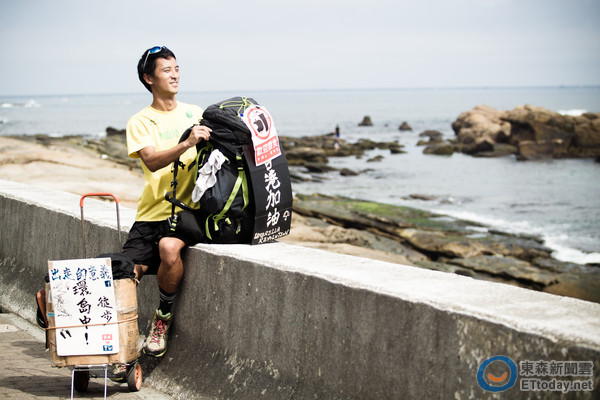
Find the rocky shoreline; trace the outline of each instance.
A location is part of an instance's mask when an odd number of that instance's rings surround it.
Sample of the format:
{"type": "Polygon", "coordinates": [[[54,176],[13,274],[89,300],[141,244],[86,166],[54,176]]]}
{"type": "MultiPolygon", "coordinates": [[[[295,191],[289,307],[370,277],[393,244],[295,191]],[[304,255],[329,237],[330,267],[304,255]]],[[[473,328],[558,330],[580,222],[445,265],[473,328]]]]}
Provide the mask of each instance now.
{"type": "MultiPolygon", "coordinates": [[[[582,265],[558,261],[537,237],[494,231],[482,225],[430,213],[422,210],[358,200],[314,194],[297,196],[294,200],[294,216],[291,234],[280,241],[296,244],[468,276],[477,279],[485,279],[600,303],[600,265],[582,265]]],[[[391,154],[403,154],[403,146],[396,142],[379,142],[363,139],[355,143],[340,141],[333,133],[300,138],[280,137],[280,141],[289,164],[293,181],[310,180],[319,181],[322,173],[334,170],[327,164],[330,157],[363,157],[368,150],[379,149],[389,150],[391,154]]],[[[104,138],[26,136],[11,139],[50,149],[63,148],[84,152],[91,157],[99,158],[133,174],[132,181],[139,179],[138,186],[143,181],[138,161],[127,157],[124,130],[109,128],[104,138]]],[[[429,139],[426,149],[446,143],[455,151],[465,152],[466,146],[495,140],[493,156],[514,154],[521,159],[532,159],[523,156],[522,145],[507,147],[516,128],[508,129],[503,122],[495,125],[499,130],[480,128],[486,124],[475,125],[472,120],[483,121],[480,114],[493,115],[488,108],[477,107],[470,112],[461,114],[453,125],[458,139],[444,142],[436,131],[425,131],[420,135],[429,139]]],[[[600,137],[600,118],[585,116],[590,121],[591,130],[587,140],[571,140],[571,145],[578,143],[578,151],[551,153],[563,157],[569,154],[576,157],[600,155],[600,140],[597,147],[594,137],[600,137]],[[587,150],[581,151],[581,143],[589,144],[587,150]]],[[[5,152],[0,152],[0,171],[14,161],[5,152]]],[[[341,175],[353,175],[362,171],[339,170],[341,175]]],[[[111,186],[110,176],[102,184],[111,186]]],[[[408,124],[403,124],[401,130],[409,130],[408,124]]],[[[483,153],[472,152],[476,157],[483,153]]]]}
{"type": "Polygon", "coordinates": [[[440,271],[454,273],[478,279],[490,280],[600,303],[600,265],[584,265],[562,262],[552,258],[551,252],[537,236],[518,235],[492,230],[482,225],[468,221],[459,220],[417,209],[339,197],[316,195],[299,195],[295,198],[294,211],[305,217],[317,227],[325,222],[330,225],[321,228],[331,240],[373,250],[383,251],[393,254],[397,262],[440,271]]]}

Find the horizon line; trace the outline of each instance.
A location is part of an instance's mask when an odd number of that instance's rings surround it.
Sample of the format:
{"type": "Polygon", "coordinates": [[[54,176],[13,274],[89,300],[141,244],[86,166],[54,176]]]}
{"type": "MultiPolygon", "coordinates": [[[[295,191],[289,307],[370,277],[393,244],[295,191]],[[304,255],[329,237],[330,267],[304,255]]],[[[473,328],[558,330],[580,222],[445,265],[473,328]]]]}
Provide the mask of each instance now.
{"type": "MultiPolygon", "coordinates": [[[[440,86],[396,87],[349,88],[327,88],[263,89],[254,89],[242,90],[232,89],[210,90],[193,90],[180,92],[176,95],[188,94],[233,92],[237,93],[242,92],[321,92],[348,91],[388,91],[399,90],[403,91],[418,90],[494,90],[517,89],[593,89],[600,88],[600,84],[588,84],[584,85],[556,85],[492,86],[488,85],[476,86],[440,86]]],[[[64,96],[101,96],[124,95],[140,95],[150,93],[145,91],[138,92],[128,92],[78,93],[14,94],[0,94],[0,97],[33,97],[37,96],[41,97],[64,96]]]]}

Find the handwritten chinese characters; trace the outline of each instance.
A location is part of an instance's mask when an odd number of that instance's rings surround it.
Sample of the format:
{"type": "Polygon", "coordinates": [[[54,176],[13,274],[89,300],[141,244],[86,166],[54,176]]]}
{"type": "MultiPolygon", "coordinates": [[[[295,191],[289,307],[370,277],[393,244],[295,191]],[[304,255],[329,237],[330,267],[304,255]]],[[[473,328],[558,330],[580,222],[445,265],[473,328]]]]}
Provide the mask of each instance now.
{"type": "MultiPolygon", "coordinates": [[[[267,202],[265,210],[268,211],[267,218],[267,228],[269,228],[277,225],[280,217],[280,213],[277,208],[278,205],[281,201],[281,192],[279,189],[281,185],[275,169],[273,169],[271,160],[265,164],[266,172],[264,175],[266,185],[265,190],[267,193],[267,202]]],[[[290,210],[285,210],[283,218],[287,221],[290,216],[290,210]]]]}
{"type": "Polygon", "coordinates": [[[256,105],[246,109],[241,117],[251,134],[252,144],[244,148],[244,153],[250,176],[256,208],[252,240],[251,244],[258,244],[270,242],[289,234],[291,225],[292,206],[293,202],[291,184],[287,162],[280,147],[279,140],[274,122],[266,108],[256,105]]]}
{"type": "Polygon", "coordinates": [[[86,259],[51,261],[48,262],[50,285],[55,316],[56,336],[56,348],[58,356],[79,355],[112,354],[119,352],[118,330],[116,305],[110,258],[98,258],[96,259],[86,259]]]}

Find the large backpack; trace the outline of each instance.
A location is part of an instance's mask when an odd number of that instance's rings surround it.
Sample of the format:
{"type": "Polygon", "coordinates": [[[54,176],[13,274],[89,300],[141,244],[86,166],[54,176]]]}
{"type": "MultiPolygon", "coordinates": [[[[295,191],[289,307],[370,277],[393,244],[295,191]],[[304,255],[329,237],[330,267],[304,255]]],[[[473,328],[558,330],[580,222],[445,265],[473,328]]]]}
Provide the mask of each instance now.
{"type": "MultiPolygon", "coordinates": [[[[186,166],[177,159],[174,164],[173,173],[173,191],[167,194],[166,199],[172,203],[172,214],[170,220],[171,230],[185,231],[186,241],[190,244],[201,242],[216,243],[250,243],[253,229],[255,210],[253,202],[252,187],[249,183],[249,174],[244,155],[244,145],[251,143],[251,133],[239,116],[248,107],[257,103],[253,98],[235,97],[212,105],[204,111],[201,123],[212,130],[210,139],[196,144],[197,156],[194,162],[186,166]],[[216,173],[216,183],[205,191],[199,202],[200,207],[186,204],[177,199],[177,174],[179,168],[195,169],[194,180],[198,177],[198,172],[208,161],[211,153],[218,149],[225,156],[225,161],[216,173]],[[185,211],[177,212],[177,206],[185,211]]],[[[191,127],[182,135],[180,142],[186,140],[191,131],[191,127]]]]}

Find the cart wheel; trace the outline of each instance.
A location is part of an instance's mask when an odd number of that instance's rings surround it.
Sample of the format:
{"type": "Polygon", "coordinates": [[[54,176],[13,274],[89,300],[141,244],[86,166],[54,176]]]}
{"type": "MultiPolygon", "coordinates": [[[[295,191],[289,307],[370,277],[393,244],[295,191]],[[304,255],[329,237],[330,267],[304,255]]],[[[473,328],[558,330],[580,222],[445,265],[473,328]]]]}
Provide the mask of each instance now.
{"type": "Polygon", "coordinates": [[[128,388],[130,392],[136,392],[140,390],[142,385],[142,370],[141,365],[137,362],[130,366],[127,372],[127,380],[128,388]]]}
{"type": "Polygon", "coordinates": [[[82,393],[87,392],[88,387],[90,379],[90,372],[88,371],[80,371],[76,370],[75,372],[74,370],[74,380],[73,382],[74,388],[78,393],[82,393]]]}

